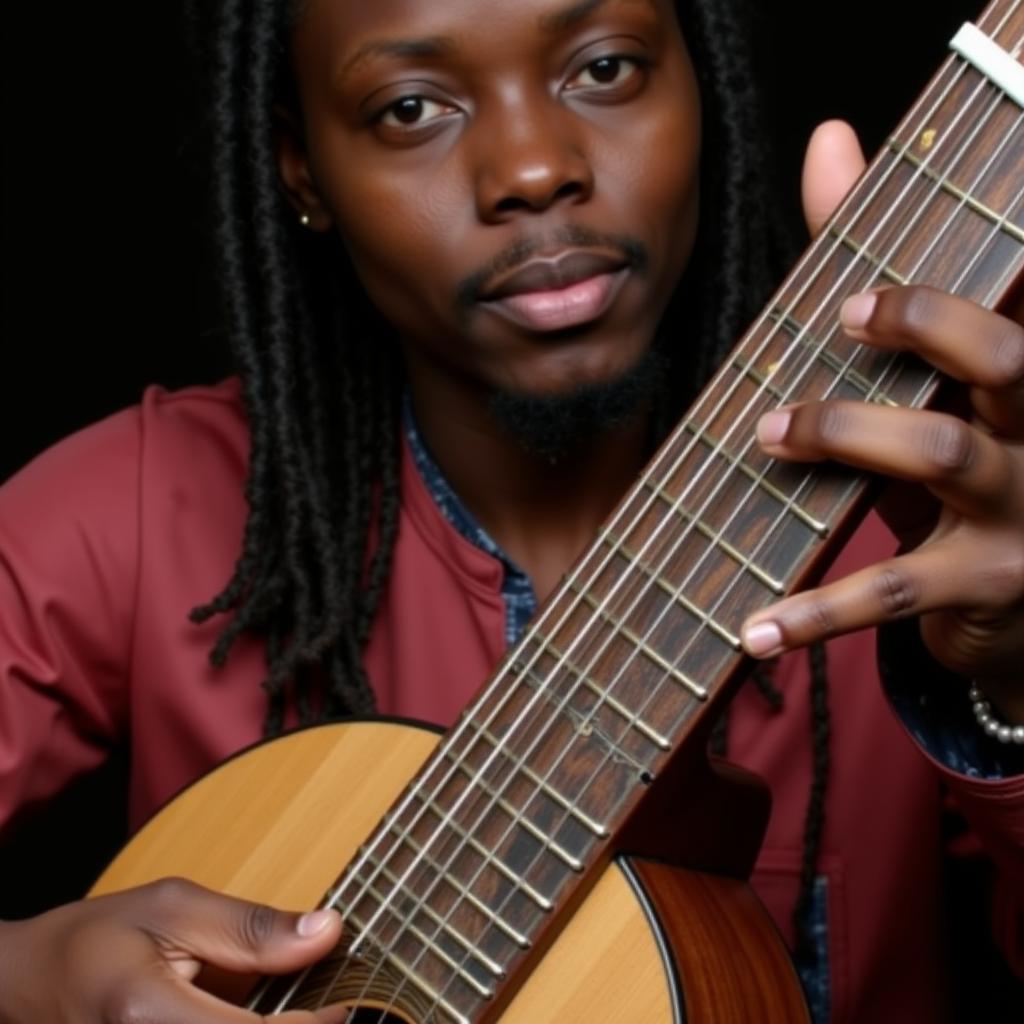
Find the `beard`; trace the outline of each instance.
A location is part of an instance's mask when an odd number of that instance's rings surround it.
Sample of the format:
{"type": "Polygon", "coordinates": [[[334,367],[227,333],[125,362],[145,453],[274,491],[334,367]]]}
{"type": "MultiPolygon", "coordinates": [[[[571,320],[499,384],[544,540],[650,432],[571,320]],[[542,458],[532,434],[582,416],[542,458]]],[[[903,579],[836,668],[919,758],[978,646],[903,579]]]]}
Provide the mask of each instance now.
{"type": "Polygon", "coordinates": [[[496,422],[527,451],[554,465],[564,462],[588,442],[621,428],[643,412],[649,411],[662,401],[669,376],[669,362],[656,343],[648,348],[637,362],[613,379],[579,386],[569,391],[556,394],[538,394],[497,389],[490,395],[489,408],[496,422]]]}

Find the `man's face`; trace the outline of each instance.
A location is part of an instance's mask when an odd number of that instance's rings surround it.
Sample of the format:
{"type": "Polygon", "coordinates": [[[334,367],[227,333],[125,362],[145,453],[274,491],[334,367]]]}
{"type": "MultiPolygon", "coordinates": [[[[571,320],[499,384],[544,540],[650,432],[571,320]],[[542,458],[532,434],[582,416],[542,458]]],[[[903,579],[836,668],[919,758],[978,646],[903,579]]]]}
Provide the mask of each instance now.
{"type": "Polygon", "coordinates": [[[637,364],[647,348],[690,253],[696,228],[700,108],[694,75],[671,0],[307,0],[291,45],[304,137],[280,148],[282,176],[297,206],[311,211],[316,226],[336,223],[367,293],[401,337],[409,366],[482,392],[504,391],[551,396],[614,380],[637,364]]]}

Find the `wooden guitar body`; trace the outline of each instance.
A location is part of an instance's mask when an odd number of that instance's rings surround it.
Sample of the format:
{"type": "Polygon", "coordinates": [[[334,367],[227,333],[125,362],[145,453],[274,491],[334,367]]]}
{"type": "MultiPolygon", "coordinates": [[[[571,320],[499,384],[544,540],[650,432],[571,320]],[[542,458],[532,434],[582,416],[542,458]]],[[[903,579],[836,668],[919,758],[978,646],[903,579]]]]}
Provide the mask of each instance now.
{"type": "MultiPolygon", "coordinates": [[[[391,722],[371,721],[318,726],[248,749],[186,789],[143,828],[101,876],[90,895],[96,895],[179,875],[231,895],[297,910],[313,908],[438,743],[434,731],[391,722]]],[[[600,1024],[691,1022],[799,1022],[807,1019],[799,984],[772,922],[745,882],[626,856],[611,861],[550,948],[497,1019],[506,1024],[589,1022],[600,1024]]],[[[398,1005],[392,1016],[418,1024],[417,1007],[398,1005]]],[[[340,985],[341,999],[358,994],[362,983],[355,977],[350,994],[340,985]]]]}

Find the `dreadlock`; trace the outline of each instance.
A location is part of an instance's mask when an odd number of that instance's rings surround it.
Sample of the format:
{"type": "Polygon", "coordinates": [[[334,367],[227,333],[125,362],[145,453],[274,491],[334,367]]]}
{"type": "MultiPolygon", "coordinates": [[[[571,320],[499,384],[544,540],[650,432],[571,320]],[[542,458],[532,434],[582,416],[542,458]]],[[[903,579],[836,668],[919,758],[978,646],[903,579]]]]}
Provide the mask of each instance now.
{"type": "MultiPolygon", "coordinates": [[[[221,592],[189,613],[195,623],[233,611],[209,656],[215,666],[223,665],[235,640],[246,631],[266,639],[268,705],[265,734],[280,733],[290,693],[302,722],[373,710],[374,700],[361,658],[388,577],[399,512],[399,398],[403,384],[392,332],[361,292],[337,233],[312,233],[299,228],[279,184],[271,110],[275,99],[296,100],[287,45],[304,0],[223,0],[212,6],[189,0],[185,21],[198,74],[206,72],[213,236],[229,339],[241,382],[252,445],[245,493],[249,509],[239,560],[221,592]]],[[[675,341],[671,392],[678,402],[666,418],[674,422],[765,300],[794,248],[765,180],[765,140],[748,59],[747,0],[677,0],[678,13],[699,77],[705,114],[700,227],[691,265],[666,314],[662,332],[675,341]]],[[[827,759],[827,698],[820,656],[815,663],[815,773],[806,831],[801,895],[796,912],[800,936],[820,840],[827,759]]],[[[754,680],[774,707],[782,700],[762,669],[754,680]]],[[[712,746],[725,749],[725,717],[712,746]]]]}

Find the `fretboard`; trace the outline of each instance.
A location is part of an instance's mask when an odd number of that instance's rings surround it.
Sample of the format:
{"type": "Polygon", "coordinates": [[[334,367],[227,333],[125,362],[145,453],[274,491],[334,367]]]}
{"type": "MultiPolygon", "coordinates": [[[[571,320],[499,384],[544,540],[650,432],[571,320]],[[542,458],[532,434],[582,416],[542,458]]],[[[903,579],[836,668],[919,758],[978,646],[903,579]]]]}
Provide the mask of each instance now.
{"type": "MultiPolygon", "coordinates": [[[[347,919],[348,955],[292,984],[312,997],[329,988],[338,969],[360,969],[370,991],[398,984],[430,1020],[487,1020],[552,917],[592,882],[622,825],[698,728],[717,713],[749,667],[739,645],[739,625],[749,614],[804,586],[823,569],[866,508],[869,480],[840,466],[787,466],[765,456],[753,440],[760,414],[789,401],[834,398],[918,408],[934,402],[938,374],[916,359],[858,345],[841,333],[837,311],[847,295],[879,285],[925,283],[995,309],[1019,282],[1024,264],[1024,110],[993,81],[958,55],[951,56],[778,291],[560,586],[329,895],[347,919]]],[[[980,16],[978,27],[1019,60],[1024,38],[1024,0],[997,0],[980,16]]]]}

